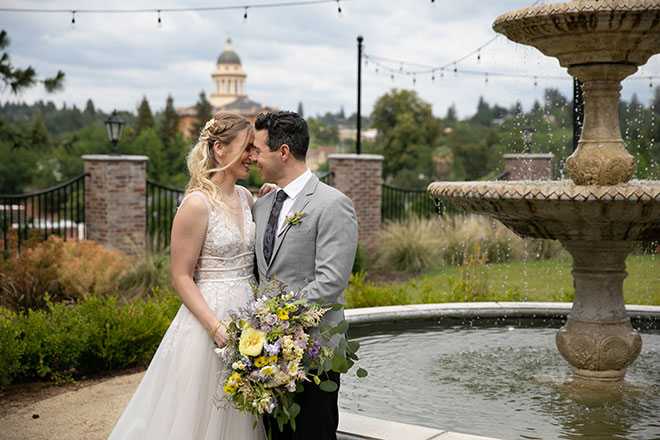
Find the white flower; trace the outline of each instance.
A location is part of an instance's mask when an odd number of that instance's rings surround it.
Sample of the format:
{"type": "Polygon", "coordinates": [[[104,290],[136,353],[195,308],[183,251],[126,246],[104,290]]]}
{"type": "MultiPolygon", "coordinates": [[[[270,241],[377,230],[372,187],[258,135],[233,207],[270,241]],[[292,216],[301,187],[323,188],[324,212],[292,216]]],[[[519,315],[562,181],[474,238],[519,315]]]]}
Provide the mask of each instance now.
{"type": "Polygon", "coordinates": [[[218,347],[217,346],[214,350],[214,351],[216,355],[216,356],[221,357],[223,354],[223,349],[221,349],[218,347]]]}
{"type": "Polygon", "coordinates": [[[270,376],[274,374],[275,372],[275,366],[271,365],[266,365],[260,369],[260,375],[265,376],[270,376]]]}

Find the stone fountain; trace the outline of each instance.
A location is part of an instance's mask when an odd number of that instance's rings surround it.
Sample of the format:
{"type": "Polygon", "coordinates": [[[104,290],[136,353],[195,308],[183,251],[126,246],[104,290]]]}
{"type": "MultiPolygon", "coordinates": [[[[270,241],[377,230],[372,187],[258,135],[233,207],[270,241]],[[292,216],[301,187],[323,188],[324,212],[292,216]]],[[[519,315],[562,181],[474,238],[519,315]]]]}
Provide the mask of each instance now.
{"type": "Polygon", "coordinates": [[[445,200],[465,210],[494,217],[521,236],[559,240],[572,256],[575,293],[573,306],[565,324],[557,333],[556,340],[559,351],[571,365],[575,377],[605,381],[621,380],[627,368],[639,355],[643,343],[639,334],[632,327],[623,302],[623,281],[626,276],[625,261],[638,240],[660,240],[660,181],[630,181],[636,169],[636,159],[627,152],[621,136],[617,109],[622,80],[633,73],[653,55],[660,52],[660,0],[598,1],[573,0],[568,2],[526,8],[503,14],[495,20],[493,28],[515,42],[533,46],[548,56],[556,57],[569,74],[583,82],[585,116],[582,134],[576,150],[566,161],[566,172],[572,181],[436,182],[429,185],[428,192],[431,197],[445,200]]]}

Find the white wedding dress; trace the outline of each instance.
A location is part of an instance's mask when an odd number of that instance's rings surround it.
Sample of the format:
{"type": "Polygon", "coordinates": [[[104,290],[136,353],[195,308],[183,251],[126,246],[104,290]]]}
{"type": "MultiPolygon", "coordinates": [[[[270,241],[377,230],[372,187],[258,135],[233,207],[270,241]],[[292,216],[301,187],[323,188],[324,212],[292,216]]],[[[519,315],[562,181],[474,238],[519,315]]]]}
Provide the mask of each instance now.
{"type": "MultiPolygon", "coordinates": [[[[115,440],[258,440],[265,438],[262,423],[253,429],[255,416],[238,412],[232,408],[216,408],[212,398],[214,393],[223,394],[222,386],[218,384],[217,373],[221,368],[221,361],[214,353],[214,343],[208,332],[188,309],[182,305],[166,333],[134,395],[108,439],[115,440]]],[[[211,309],[219,319],[228,319],[228,311],[245,305],[253,295],[250,283],[253,279],[255,229],[245,191],[237,191],[241,200],[244,222],[244,240],[238,227],[222,209],[213,210],[203,193],[193,193],[184,198],[182,205],[190,196],[202,197],[209,208],[208,225],[199,259],[194,273],[196,284],[211,309]]]]}

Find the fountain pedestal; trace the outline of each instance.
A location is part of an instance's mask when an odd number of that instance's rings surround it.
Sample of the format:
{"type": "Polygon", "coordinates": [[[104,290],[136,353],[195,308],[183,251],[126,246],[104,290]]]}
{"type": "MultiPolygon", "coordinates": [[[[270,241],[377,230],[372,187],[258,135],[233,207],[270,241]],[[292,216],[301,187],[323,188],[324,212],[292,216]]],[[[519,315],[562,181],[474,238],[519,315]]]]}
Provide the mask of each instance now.
{"type": "Polygon", "coordinates": [[[571,364],[575,377],[603,380],[621,380],[624,376],[627,368],[639,355],[642,343],[639,333],[632,328],[623,300],[623,282],[627,274],[625,270],[625,259],[634,247],[633,243],[624,241],[567,241],[562,243],[573,257],[573,275],[575,282],[575,296],[572,309],[565,324],[556,335],[556,343],[561,354],[571,364]]]}

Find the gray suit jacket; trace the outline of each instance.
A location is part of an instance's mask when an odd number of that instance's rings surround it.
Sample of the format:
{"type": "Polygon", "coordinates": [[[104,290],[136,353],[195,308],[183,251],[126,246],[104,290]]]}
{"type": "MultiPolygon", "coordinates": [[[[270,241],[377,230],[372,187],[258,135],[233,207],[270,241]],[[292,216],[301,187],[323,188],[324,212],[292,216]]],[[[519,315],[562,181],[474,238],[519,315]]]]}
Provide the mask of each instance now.
{"type": "MultiPolygon", "coordinates": [[[[287,284],[289,290],[297,290],[304,286],[305,297],[313,302],[344,303],[343,292],[348,283],[356,251],[358,235],[356,214],[351,200],[338,190],[319,181],[316,176],[312,176],[295,199],[289,215],[296,211],[308,213],[298,225],[285,224],[286,229],[280,229],[277,233],[273,254],[270,264],[266,263],[263,253],[263,242],[265,229],[275,197],[275,190],[255,202],[253,209],[253,217],[256,224],[256,260],[260,279],[269,281],[275,278],[287,284]]],[[[328,311],[323,321],[330,324],[344,320],[344,310],[328,311]]]]}

